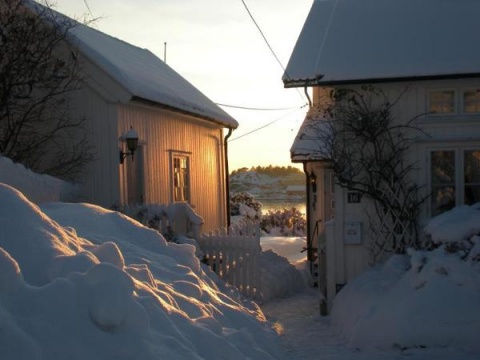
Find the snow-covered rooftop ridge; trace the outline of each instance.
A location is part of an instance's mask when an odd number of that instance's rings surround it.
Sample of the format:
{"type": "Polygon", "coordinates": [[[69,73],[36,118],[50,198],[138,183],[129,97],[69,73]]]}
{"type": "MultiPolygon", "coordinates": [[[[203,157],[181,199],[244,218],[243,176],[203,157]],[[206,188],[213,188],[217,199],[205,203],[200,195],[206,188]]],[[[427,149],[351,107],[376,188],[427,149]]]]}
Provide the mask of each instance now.
{"type": "MultiPolygon", "coordinates": [[[[132,99],[136,98],[149,101],[195,115],[221,124],[225,126],[234,128],[238,127],[238,122],[195,87],[160,59],[147,49],[143,49],[108,35],[83,24],[76,22],[71,31],[73,44],[88,58],[114,79],[131,94],[132,99]]],[[[69,19],[65,15],[52,11],[51,13],[56,17],[63,17],[69,19]]]]}
{"type": "Polygon", "coordinates": [[[480,49],[477,45],[480,41],[480,23],[477,18],[480,11],[480,2],[471,0],[315,0],[297,42],[283,77],[286,86],[301,86],[325,83],[343,83],[363,81],[381,81],[386,79],[419,78],[457,76],[467,76],[480,73],[480,65],[477,60],[480,55],[480,49]]]}

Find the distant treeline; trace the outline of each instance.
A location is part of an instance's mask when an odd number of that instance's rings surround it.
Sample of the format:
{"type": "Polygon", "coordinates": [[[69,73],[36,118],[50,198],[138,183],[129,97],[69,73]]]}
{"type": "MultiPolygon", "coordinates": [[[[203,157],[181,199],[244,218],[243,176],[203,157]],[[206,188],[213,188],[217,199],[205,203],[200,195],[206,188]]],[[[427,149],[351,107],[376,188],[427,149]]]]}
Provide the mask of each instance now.
{"type": "Polygon", "coordinates": [[[303,172],[299,169],[295,167],[289,166],[274,166],[270,165],[266,167],[258,166],[249,168],[245,167],[231,171],[231,175],[252,171],[254,171],[260,174],[263,174],[271,176],[283,176],[293,174],[302,174],[303,172]]]}

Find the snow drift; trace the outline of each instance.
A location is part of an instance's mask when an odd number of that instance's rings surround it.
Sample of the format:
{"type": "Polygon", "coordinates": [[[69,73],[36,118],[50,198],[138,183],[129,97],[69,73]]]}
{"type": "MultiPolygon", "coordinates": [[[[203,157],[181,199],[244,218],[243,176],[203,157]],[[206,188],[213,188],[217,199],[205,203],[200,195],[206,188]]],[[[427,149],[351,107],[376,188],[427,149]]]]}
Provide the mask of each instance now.
{"type": "Polygon", "coordinates": [[[388,349],[437,348],[455,348],[468,353],[478,354],[480,350],[479,336],[480,328],[480,242],[479,232],[480,210],[474,206],[461,206],[432,219],[426,228],[426,234],[430,239],[433,247],[431,251],[411,251],[406,255],[394,255],[385,264],[369,269],[345,286],[336,297],[332,311],[332,321],[341,328],[352,347],[365,350],[376,348],[388,349]]]}
{"type": "Polygon", "coordinates": [[[45,202],[61,201],[68,202],[77,200],[80,192],[80,187],[65,181],[53,177],[48,175],[39,175],[26,168],[22,164],[14,163],[11,159],[1,156],[0,157],[0,183],[7,184],[21,191],[31,201],[37,204],[45,202]]]}
{"type": "Polygon", "coordinates": [[[193,246],[167,243],[161,235],[118,213],[89,204],[49,204],[40,209],[19,192],[8,185],[0,184],[0,298],[0,323],[3,330],[0,339],[1,358],[22,360],[43,359],[156,359],[160,358],[177,359],[282,359],[275,334],[267,325],[263,314],[255,304],[240,300],[235,291],[216,280],[214,274],[207,274],[195,255],[193,246]]]}

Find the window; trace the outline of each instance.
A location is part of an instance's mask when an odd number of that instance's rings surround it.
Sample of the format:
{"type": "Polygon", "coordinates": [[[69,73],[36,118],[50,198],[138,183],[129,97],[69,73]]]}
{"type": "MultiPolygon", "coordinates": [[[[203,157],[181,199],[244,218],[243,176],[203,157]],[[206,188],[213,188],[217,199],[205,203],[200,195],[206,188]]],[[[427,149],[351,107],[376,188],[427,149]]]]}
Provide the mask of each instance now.
{"type": "Polygon", "coordinates": [[[432,197],[431,198],[431,215],[434,216],[451,209],[455,206],[463,204],[471,205],[480,201],[480,150],[460,149],[453,149],[449,150],[439,150],[431,151],[430,156],[430,181],[432,197]]]}
{"type": "Polygon", "coordinates": [[[455,183],[455,151],[433,151],[431,154],[431,179],[432,201],[432,215],[435,216],[454,207],[455,203],[456,190],[455,183]]]}
{"type": "Polygon", "coordinates": [[[190,202],[190,184],[189,177],[190,173],[189,168],[189,157],[185,155],[172,154],[173,176],[173,198],[174,202],[190,202]]]}
{"type": "Polygon", "coordinates": [[[480,89],[473,89],[471,90],[465,90],[463,93],[463,105],[462,109],[463,113],[479,113],[480,111],[480,89]]]}
{"type": "Polygon", "coordinates": [[[429,92],[428,105],[428,112],[435,114],[451,114],[455,113],[455,90],[433,90],[429,92]]]}
{"type": "Polygon", "coordinates": [[[464,204],[471,205],[480,201],[480,150],[470,150],[464,152],[464,204]]]}

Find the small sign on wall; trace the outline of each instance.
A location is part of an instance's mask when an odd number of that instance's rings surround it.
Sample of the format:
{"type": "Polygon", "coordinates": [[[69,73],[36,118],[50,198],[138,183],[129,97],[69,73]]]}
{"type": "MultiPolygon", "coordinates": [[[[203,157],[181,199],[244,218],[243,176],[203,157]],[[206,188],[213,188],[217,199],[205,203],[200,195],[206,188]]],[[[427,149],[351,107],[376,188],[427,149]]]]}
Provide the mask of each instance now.
{"type": "Polygon", "coordinates": [[[344,225],[344,243],[346,244],[350,244],[357,245],[362,244],[362,223],[360,222],[346,222],[344,225]]]}
{"type": "Polygon", "coordinates": [[[348,192],[347,195],[347,202],[350,203],[360,203],[361,201],[361,197],[362,197],[361,193],[357,192],[348,192]]]}

